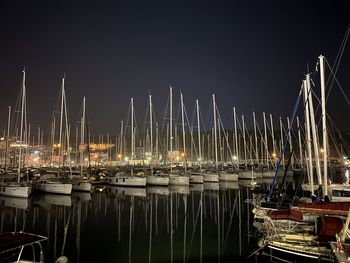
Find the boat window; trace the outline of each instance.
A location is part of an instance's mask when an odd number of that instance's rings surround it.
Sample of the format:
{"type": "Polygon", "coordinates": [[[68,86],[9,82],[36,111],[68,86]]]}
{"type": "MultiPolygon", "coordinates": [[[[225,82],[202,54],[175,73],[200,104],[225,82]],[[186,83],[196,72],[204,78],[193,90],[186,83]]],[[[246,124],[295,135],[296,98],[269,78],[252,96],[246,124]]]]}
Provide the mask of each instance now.
{"type": "Polygon", "coordinates": [[[341,195],[341,191],[337,190],[333,190],[332,193],[333,196],[340,197],[341,195]]]}
{"type": "Polygon", "coordinates": [[[333,196],[338,197],[350,197],[350,191],[338,190],[333,190],[332,193],[333,196]]]}

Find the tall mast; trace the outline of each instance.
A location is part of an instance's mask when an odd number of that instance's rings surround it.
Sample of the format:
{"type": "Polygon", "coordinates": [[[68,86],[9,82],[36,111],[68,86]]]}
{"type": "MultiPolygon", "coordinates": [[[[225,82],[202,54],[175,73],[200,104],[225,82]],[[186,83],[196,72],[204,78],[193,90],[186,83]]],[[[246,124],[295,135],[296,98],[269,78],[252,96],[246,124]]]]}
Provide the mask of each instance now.
{"type": "Polygon", "coordinates": [[[303,83],[304,92],[305,110],[305,119],[307,143],[308,164],[308,168],[309,172],[308,171],[309,176],[309,180],[311,189],[311,196],[315,195],[314,194],[313,175],[313,168],[311,142],[310,120],[309,109],[308,90],[307,80],[304,80],[303,83]]]}
{"type": "Polygon", "coordinates": [[[60,160],[61,156],[62,142],[62,137],[63,113],[64,103],[65,89],[64,87],[65,77],[62,78],[61,94],[61,98],[60,115],[60,119],[59,136],[59,167],[61,166],[61,162],[60,160]]]}
{"type": "Polygon", "coordinates": [[[150,129],[150,157],[151,175],[153,175],[153,122],[152,117],[153,109],[152,100],[152,96],[153,95],[149,94],[149,111],[150,129]]]}
{"type": "Polygon", "coordinates": [[[172,135],[172,114],[173,116],[172,109],[173,111],[172,106],[172,87],[170,86],[170,115],[169,119],[170,123],[169,127],[170,129],[170,134],[169,138],[170,142],[170,175],[172,172],[172,159],[173,151],[172,138],[173,140],[172,135]]]}
{"type": "Polygon", "coordinates": [[[282,153],[282,163],[284,169],[285,168],[285,164],[284,151],[282,152],[283,144],[283,126],[282,119],[280,116],[279,120],[280,124],[280,138],[281,144],[280,142],[281,150],[280,152],[282,153]]]}
{"type": "Polygon", "coordinates": [[[272,114],[270,114],[270,118],[271,132],[272,140],[273,150],[273,154],[276,154],[276,146],[274,134],[274,130],[273,121],[272,114]]]}
{"type": "Polygon", "coordinates": [[[184,108],[183,95],[184,94],[180,93],[181,105],[181,113],[182,125],[182,129],[183,145],[183,151],[184,157],[183,155],[184,161],[184,165],[185,175],[187,175],[187,170],[186,157],[187,159],[186,150],[186,146],[185,133],[184,116],[184,108]]]}
{"type": "Polygon", "coordinates": [[[312,94],[310,80],[310,75],[308,75],[306,76],[308,91],[308,96],[310,111],[311,127],[312,131],[313,143],[314,152],[316,164],[316,171],[319,185],[322,185],[321,173],[319,156],[319,152],[318,139],[317,135],[315,119],[313,105],[312,94]]]}
{"type": "Polygon", "coordinates": [[[123,128],[123,119],[121,122],[120,135],[120,139],[119,152],[120,158],[119,158],[120,160],[119,161],[121,162],[121,159],[123,156],[122,157],[123,153],[123,143],[124,139],[123,130],[124,126],[123,128]]]}
{"type": "Polygon", "coordinates": [[[81,121],[81,144],[80,142],[82,149],[81,147],[80,160],[81,178],[83,175],[83,170],[84,156],[84,152],[83,150],[84,146],[85,124],[85,106],[86,108],[85,101],[85,97],[84,95],[83,100],[82,114],[81,121]]]}
{"type": "Polygon", "coordinates": [[[19,184],[20,181],[21,166],[22,152],[22,147],[23,141],[22,143],[23,137],[23,129],[24,113],[25,99],[26,95],[25,88],[25,70],[23,70],[23,74],[22,89],[21,109],[21,114],[20,133],[20,140],[19,155],[18,172],[18,176],[17,180],[19,184]]]}
{"type": "Polygon", "coordinates": [[[214,118],[213,116],[214,120],[214,139],[215,155],[215,163],[216,169],[218,172],[218,160],[217,143],[217,124],[216,113],[216,109],[215,94],[212,95],[213,103],[213,112],[214,118]]]}
{"type": "Polygon", "coordinates": [[[8,114],[7,129],[6,142],[5,159],[5,174],[7,170],[8,151],[9,145],[9,136],[11,121],[11,106],[8,106],[8,114]]]}
{"type": "Polygon", "coordinates": [[[196,100],[196,104],[197,118],[197,122],[198,130],[197,128],[198,134],[198,143],[199,155],[199,159],[198,159],[200,171],[201,173],[201,167],[202,169],[201,164],[202,159],[201,152],[201,146],[200,125],[199,107],[199,103],[197,98],[196,100]]]}
{"type": "Polygon", "coordinates": [[[266,157],[266,161],[265,159],[267,167],[269,167],[269,160],[268,162],[269,158],[268,146],[267,135],[266,120],[266,116],[264,111],[263,113],[264,129],[264,135],[265,147],[266,157]]]}
{"type": "Polygon", "coordinates": [[[65,121],[66,137],[67,143],[66,147],[67,155],[68,165],[70,173],[70,179],[72,179],[72,171],[71,167],[70,152],[70,125],[68,123],[68,117],[66,101],[65,92],[64,95],[64,103],[65,121]]]}
{"type": "Polygon", "coordinates": [[[242,113],[242,126],[243,138],[244,150],[245,166],[246,171],[248,167],[247,166],[247,159],[246,144],[245,129],[245,125],[244,116],[242,113]]]}
{"type": "Polygon", "coordinates": [[[253,117],[254,127],[255,143],[255,151],[256,159],[256,163],[259,165],[258,147],[257,133],[256,124],[256,118],[254,110],[253,113],[253,117]]]}
{"type": "Polygon", "coordinates": [[[159,154],[158,143],[159,145],[158,141],[159,137],[158,126],[158,122],[154,123],[156,124],[156,165],[158,165],[159,158],[159,154]]]}
{"type": "Polygon", "coordinates": [[[287,124],[288,132],[289,142],[291,157],[290,156],[291,160],[291,166],[293,170],[294,167],[294,162],[293,151],[293,147],[291,133],[291,126],[289,117],[287,117],[287,124]]]}
{"type": "Polygon", "coordinates": [[[320,62],[320,75],[321,81],[320,79],[321,85],[321,93],[322,113],[322,121],[323,141],[323,167],[324,195],[327,196],[328,194],[328,183],[327,174],[328,170],[327,163],[328,152],[327,139],[327,133],[326,112],[326,108],[325,89],[325,85],[324,64],[324,56],[321,55],[319,58],[320,62]]]}
{"type": "Polygon", "coordinates": [[[133,166],[134,152],[134,111],[133,98],[131,98],[131,162],[133,166]]]}
{"type": "Polygon", "coordinates": [[[299,147],[300,163],[300,167],[303,168],[303,153],[301,139],[301,131],[299,118],[297,115],[296,119],[297,121],[298,137],[299,147]]]}
{"type": "Polygon", "coordinates": [[[237,165],[238,170],[239,168],[239,155],[238,142],[237,125],[237,118],[236,111],[235,107],[233,107],[234,117],[234,123],[235,139],[235,143],[236,153],[237,165]]]}

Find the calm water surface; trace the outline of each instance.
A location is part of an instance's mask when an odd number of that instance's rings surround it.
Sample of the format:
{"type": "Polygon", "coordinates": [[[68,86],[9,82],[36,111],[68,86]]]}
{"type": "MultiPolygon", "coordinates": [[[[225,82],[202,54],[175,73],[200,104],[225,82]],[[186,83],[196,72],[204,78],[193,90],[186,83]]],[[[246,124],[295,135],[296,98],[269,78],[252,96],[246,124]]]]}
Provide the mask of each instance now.
{"type": "Polygon", "coordinates": [[[29,199],[17,199],[6,197],[0,197],[1,210],[1,232],[18,231],[24,231],[47,236],[48,240],[43,243],[45,262],[53,262],[61,255],[67,256],[70,262],[228,262],[234,259],[244,261],[246,257],[256,249],[256,231],[252,225],[251,207],[244,201],[252,195],[250,189],[237,183],[215,184],[208,184],[185,187],[153,187],[140,189],[132,188],[107,187],[103,192],[85,193],[74,192],[71,196],[44,194],[35,194],[29,199]]]}

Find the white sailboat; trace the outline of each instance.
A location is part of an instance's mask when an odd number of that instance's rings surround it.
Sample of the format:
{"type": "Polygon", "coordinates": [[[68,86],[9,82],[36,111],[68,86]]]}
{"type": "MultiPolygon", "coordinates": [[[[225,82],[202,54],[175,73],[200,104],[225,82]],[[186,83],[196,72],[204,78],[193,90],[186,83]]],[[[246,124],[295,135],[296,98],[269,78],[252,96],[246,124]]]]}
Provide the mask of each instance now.
{"type": "MultiPolygon", "coordinates": [[[[56,179],[41,179],[33,181],[33,188],[38,191],[57,194],[66,194],[70,195],[72,190],[72,184],[69,182],[64,182],[58,178],[56,179]]],[[[69,138],[69,131],[68,124],[67,109],[65,93],[65,80],[64,76],[62,80],[61,92],[61,96],[60,119],[59,142],[59,160],[60,160],[62,153],[61,148],[62,150],[62,139],[63,121],[63,117],[65,117],[65,125],[67,145],[67,154],[70,167],[70,161],[69,138]]],[[[59,164],[61,167],[61,161],[59,161],[59,164]]]]}
{"type": "Polygon", "coordinates": [[[191,184],[203,184],[202,165],[202,155],[201,150],[202,152],[201,145],[201,138],[200,131],[201,133],[200,126],[199,105],[198,98],[196,101],[197,125],[198,149],[198,157],[199,169],[199,173],[195,174],[196,173],[191,173],[189,179],[191,184]]]}
{"type": "Polygon", "coordinates": [[[170,168],[169,181],[169,185],[180,185],[189,186],[189,177],[185,175],[185,176],[178,174],[173,174],[172,166],[173,150],[173,138],[172,134],[173,126],[172,128],[173,121],[172,119],[173,115],[172,110],[173,112],[172,101],[172,88],[170,85],[170,117],[169,119],[170,123],[169,128],[170,126],[170,168]]]}
{"type": "Polygon", "coordinates": [[[84,96],[83,99],[82,115],[81,120],[81,145],[82,147],[80,153],[80,176],[72,179],[72,189],[76,191],[80,191],[89,192],[91,191],[92,185],[90,181],[88,179],[84,178],[84,170],[83,172],[84,164],[84,151],[83,147],[85,142],[84,143],[85,133],[85,120],[86,104],[86,100],[84,96]]]}
{"type": "Polygon", "coordinates": [[[130,157],[132,166],[131,171],[131,175],[126,174],[128,173],[120,172],[116,173],[115,175],[110,177],[108,181],[109,185],[116,186],[138,187],[145,187],[146,185],[146,177],[136,176],[135,177],[133,173],[134,157],[135,153],[134,134],[134,109],[133,98],[131,98],[130,107],[131,105],[131,159],[130,157]]]}
{"type": "Polygon", "coordinates": [[[218,120],[216,116],[217,110],[215,99],[215,95],[213,93],[213,103],[214,129],[214,137],[215,157],[215,165],[218,176],[219,181],[232,181],[234,182],[238,181],[238,174],[230,172],[224,171],[219,171],[218,158],[218,151],[217,146],[218,148],[217,141],[217,120],[218,120]]]}
{"type": "Polygon", "coordinates": [[[153,172],[153,126],[153,110],[152,97],[150,93],[149,95],[149,110],[150,130],[150,171],[151,169],[150,175],[147,175],[146,179],[146,183],[147,185],[160,186],[168,186],[169,184],[169,177],[165,175],[161,175],[155,174],[153,172]]]}
{"type": "MultiPolygon", "coordinates": [[[[1,183],[0,186],[0,195],[3,195],[17,197],[28,198],[32,190],[30,185],[26,182],[21,182],[20,179],[22,164],[23,163],[22,158],[22,146],[24,141],[24,126],[27,123],[23,120],[26,118],[26,100],[25,77],[25,71],[23,70],[22,92],[21,101],[21,116],[20,129],[19,152],[18,167],[17,182],[1,183]]],[[[9,118],[8,124],[11,122],[9,118]]],[[[10,118],[10,112],[8,117],[10,118]]],[[[9,130],[10,125],[8,125],[9,130]]]]}

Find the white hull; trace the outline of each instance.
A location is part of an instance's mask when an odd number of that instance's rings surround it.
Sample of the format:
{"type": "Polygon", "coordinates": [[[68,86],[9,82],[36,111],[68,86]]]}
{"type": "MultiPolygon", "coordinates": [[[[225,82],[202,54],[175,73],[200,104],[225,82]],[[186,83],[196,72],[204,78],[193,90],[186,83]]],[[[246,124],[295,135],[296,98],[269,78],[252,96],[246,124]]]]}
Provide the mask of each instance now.
{"type": "Polygon", "coordinates": [[[0,195],[16,197],[28,198],[31,193],[31,188],[30,186],[15,184],[2,184],[4,185],[0,185],[0,195]]]}
{"type": "Polygon", "coordinates": [[[257,179],[256,173],[253,173],[253,175],[251,171],[246,171],[248,172],[242,172],[238,174],[238,178],[241,179],[251,179],[249,180],[253,179],[253,180],[257,179]]]}
{"type": "Polygon", "coordinates": [[[237,182],[238,180],[238,174],[228,173],[223,173],[219,175],[219,179],[220,181],[224,181],[237,182]]]}
{"type": "Polygon", "coordinates": [[[122,186],[139,187],[145,187],[146,185],[146,178],[144,177],[121,177],[113,176],[108,181],[110,185],[115,186],[122,186]]]}
{"type": "Polygon", "coordinates": [[[36,181],[38,182],[33,182],[33,188],[36,190],[43,192],[51,193],[56,194],[63,194],[70,195],[72,191],[72,184],[70,183],[65,183],[50,181],[36,181]]]}
{"type": "Polygon", "coordinates": [[[203,176],[203,182],[219,182],[219,175],[217,174],[208,173],[204,173],[203,176]]]}
{"type": "Polygon", "coordinates": [[[170,175],[169,178],[169,185],[174,185],[189,186],[189,178],[188,176],[174,175],[170,175]]]}
{"type": "Polygon", "coordinates": [[[190,183],[193,184],[203,184],[203,175],[190,175],[189,180],[190,183]]]}
{"type": "Polygon", "coordinates": [[[87,181],[77,180],[78,181],[73,180],[72,185],[72,190],[76,191],[80,191],[89,192],[91,191],[92,185],[91,183],[87,181]]]}
{"type": "Polygon", "coordinates": [[[168,186],[169,184],[169,177],[165,176],[150,175],[146,177],[146,183],[147,185],[164,186],[168,186]]]}
{"type": "MultiPolygon", "coordinates": [[[[349,202],[350,200],[350,185],[334,184],[332,184],[328,186],[329,197],[330,195],[332,202],[349,202]]],[[[317,189],[316,187],[315,189],[317,189]]]]}

